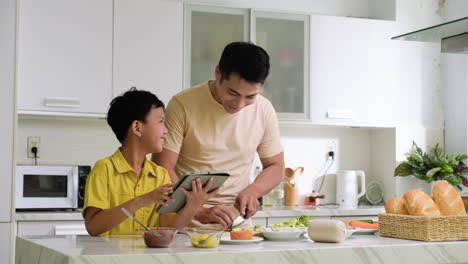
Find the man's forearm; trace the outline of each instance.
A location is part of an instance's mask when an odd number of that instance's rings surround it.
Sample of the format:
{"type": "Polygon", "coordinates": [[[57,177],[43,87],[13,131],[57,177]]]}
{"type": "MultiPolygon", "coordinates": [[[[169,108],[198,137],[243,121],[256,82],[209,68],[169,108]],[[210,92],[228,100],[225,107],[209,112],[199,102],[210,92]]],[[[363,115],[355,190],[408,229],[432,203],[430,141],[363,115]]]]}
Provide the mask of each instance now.
{"type": "Polygon", "coordinates": [[[280,184],[284,176],[284,163],[279,162],[271,165],[263,169],[261,173],[257,176],[254,182],[245,189],[253,190],[258,196],[257,198],[261,197],[268,193],[279,184],[280,184]]]}

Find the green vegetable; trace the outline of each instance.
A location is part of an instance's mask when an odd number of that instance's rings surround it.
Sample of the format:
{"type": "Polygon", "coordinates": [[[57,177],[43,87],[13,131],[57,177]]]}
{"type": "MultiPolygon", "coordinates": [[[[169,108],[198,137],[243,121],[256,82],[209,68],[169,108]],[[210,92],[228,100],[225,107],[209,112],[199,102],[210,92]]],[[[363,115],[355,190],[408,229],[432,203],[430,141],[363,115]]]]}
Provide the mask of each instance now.
{"type": "Polygon", "coordinates": [[[261,225],[256,225],[252,228],[256,231],[260,229],[265,228],[261,225]]]}
{"type": "Polygon", "coordinates": [[[429,153],[424,152],[414,141],[410,152],[405,154],[407,159],[394,169],[394,176],[406,176],[413,175],[416,177],[429,183],[434,181],[445,180],[449,183],[461,189],[459,185],[467,181],[463,175],[468,173],[468,169],[462,161],[468,158],[468,155],[464,154],[458,154],[446,155],[440,147],[438,143],[430,149],[429,153]]]}
{"type": "Polygon", "coordinates": [[[298,217],[282,221],[274,225],[276,227],[306,227],[308,226],[310,221],[310,217],[308,216],[303,215],[298,217]]]}

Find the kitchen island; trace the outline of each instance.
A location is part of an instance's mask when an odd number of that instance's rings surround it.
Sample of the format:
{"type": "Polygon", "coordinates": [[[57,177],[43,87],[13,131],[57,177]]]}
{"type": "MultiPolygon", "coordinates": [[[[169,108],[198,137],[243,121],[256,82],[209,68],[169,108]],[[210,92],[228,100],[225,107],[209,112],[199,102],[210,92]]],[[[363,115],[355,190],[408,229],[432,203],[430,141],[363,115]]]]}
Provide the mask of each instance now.
{"type": "Polygon", "coordinates": [[[202,249],[190,247],[190,240],[184,234],[178,234],[172,247],[160,249],[146,247],[142,237],[138,235],[102,237],[78,236],[31,236],[17,237],[16,244],[16,264],[37,263],[41,264],[68,263],[78,264],[83,263],[163,263],[167,264],[174,263],[266,263],[270,264],[279,263],[397,263],[453,263],[468,262],[468,241],[444,242],[425,242],[388,238],[375,235],[354,235],[343,242],[338,244],[330,243],[316,243],[306,238],[295,241],[263,241],[254,244],[236,245],[228,245],[222,244],[216,249],[202,249]]]}

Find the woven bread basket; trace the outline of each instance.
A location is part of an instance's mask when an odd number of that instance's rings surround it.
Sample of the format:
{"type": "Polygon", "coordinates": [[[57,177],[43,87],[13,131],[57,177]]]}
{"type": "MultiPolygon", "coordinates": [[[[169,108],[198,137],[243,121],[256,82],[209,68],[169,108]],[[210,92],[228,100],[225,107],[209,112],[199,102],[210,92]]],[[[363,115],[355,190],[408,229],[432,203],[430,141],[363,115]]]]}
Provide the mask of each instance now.
{"type": "Polygon", "coordinates": [[[379,214],[379,236],[425,241],[445,241],[468,240],[468,215],[458,216],[434,216],[430,217],[426,216],[416,216],[393,214],[379,214]]]}

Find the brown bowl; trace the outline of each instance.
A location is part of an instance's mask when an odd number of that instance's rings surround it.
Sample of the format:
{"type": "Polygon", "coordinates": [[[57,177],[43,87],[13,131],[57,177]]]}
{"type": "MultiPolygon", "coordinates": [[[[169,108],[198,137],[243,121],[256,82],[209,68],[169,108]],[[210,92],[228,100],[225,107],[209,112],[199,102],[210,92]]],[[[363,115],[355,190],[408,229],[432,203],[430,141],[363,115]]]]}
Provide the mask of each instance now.
{"type": "Polygon", "coordinates": [[[143,235],[144,241],[147,247],[158,248],[165,248],[170,247],[174,239],[176,232],[177,234],[177,229],[175,228],[163,227],[153,227],[148,231],[143,231],[143,235]]]}

